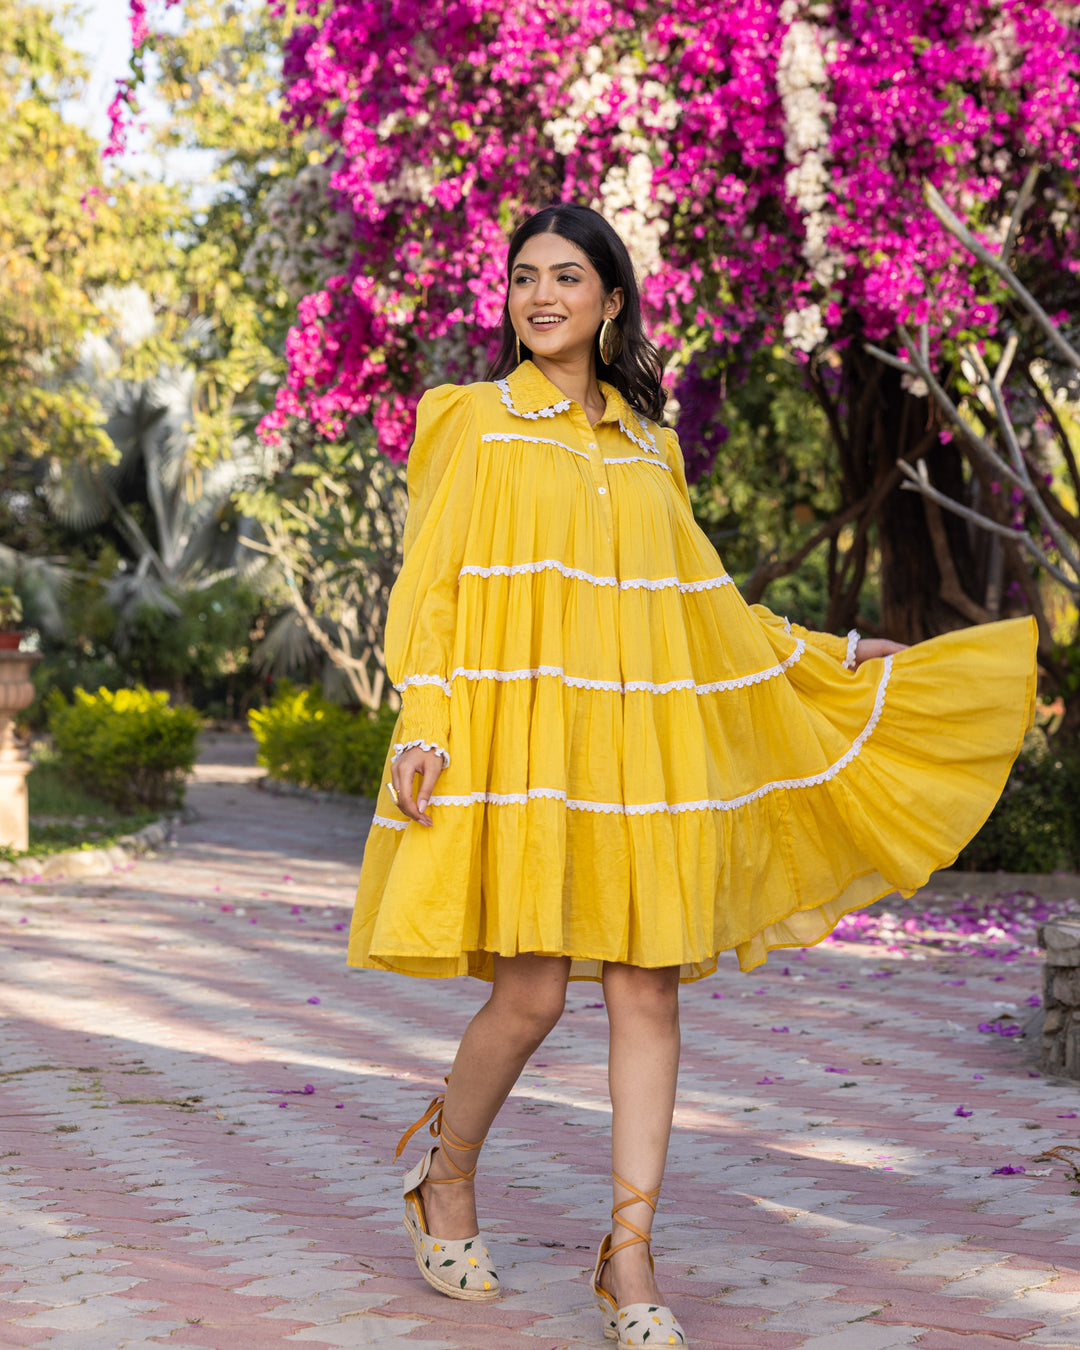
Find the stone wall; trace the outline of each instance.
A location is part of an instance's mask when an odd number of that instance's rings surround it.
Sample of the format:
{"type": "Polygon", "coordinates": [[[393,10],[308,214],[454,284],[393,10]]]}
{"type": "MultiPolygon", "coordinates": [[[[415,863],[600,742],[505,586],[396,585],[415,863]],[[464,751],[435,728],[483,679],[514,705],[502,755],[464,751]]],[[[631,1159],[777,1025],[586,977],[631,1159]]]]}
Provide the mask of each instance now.
{"type": "Polygon", "coordinates": [[[1038,931],[1038,941],[1045,950],[1044,981],[1045,1020],[1043,1025],[1040,1067],[1050,1074],[1080,1079],[1080,913],[1074,918],[1066,918],[1043,924],[1038,931]]]}

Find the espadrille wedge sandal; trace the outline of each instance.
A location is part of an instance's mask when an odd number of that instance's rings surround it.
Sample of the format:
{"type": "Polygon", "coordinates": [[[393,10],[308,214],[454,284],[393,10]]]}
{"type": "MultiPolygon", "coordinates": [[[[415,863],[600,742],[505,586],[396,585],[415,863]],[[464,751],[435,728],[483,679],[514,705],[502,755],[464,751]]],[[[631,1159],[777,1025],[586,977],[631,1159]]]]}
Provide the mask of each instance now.
{"type": "Polygon", "coordinates": [[[416,1262],[421,1275],[435,1290],[453,1298],[470,1301],[490,1301],[498,1297],[501,1287],[480,1234],[464,1239],[444,1239],[430,1235],[420,1187],[426,1179],[432,1184],[455,1184],[475,1177],[476,1163],[468,1172],[459,1167],[449,1151],[464,1152],[478,1149],[484,1141],[473,1143],[461,1139],[442,1119],[443,1094],[432,1100],[424,1115],[405,1132],[397,1145],[396,1160],[413,1134],[430,1120],[430,1134],[440,1140],[403,1179],[404,1225],[412,1240],[416,1262]],[[458,1175],[448,1178],[429,1177],[432,1158],[440,1148],[446,1161],[458,1175]]]}
{"type": "MultiPolygon", "coordinates": [[[[612,1232],[605,1236],[599,1250],[592,1282],[594,1298],[603,1319],[605,1338],[617,1341],[618,1350],[641,1350],[648,1347],[667,1346],[685,1347],[689,1344],[684,1332],[670,1309],[665,1306],[637,1303],[619,1307],[613,1296],[599,1286],[603,1266],[615,1252],[638,1243],[650,1244],[649,1235],[619,1215],[622,1208],[640,1202],[646,1203],[655,1213],[660,1187],[646,1194],[614,1174],[614,1181],[633,1194],[629,1198],[616,1204],[612,1211],[612,1232]],[[630,1232],[632,1236],[612,1245],[612,1233],[616,1224],[630,1232]]],[[[649,1255],[650,1269],[654,1265],[650,1251],[649,1255]]]]}

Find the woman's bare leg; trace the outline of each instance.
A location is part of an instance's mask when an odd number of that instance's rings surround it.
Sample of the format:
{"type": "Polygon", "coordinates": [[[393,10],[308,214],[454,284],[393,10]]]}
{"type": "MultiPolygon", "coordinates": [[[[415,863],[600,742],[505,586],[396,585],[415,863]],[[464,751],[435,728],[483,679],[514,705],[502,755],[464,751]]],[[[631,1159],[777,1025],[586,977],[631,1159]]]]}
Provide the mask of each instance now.
{"type": "MultiPolygon", "coordinates": [[[[609,1022],[609,1084],[613,1113],[612,1136],[612,1171],[646,1193],[660,1186],[664,1172],[674,1107],[680,1049],[678,994],[679,967],[648,969],[610,963],[604,967],[603,986],[609,1022]]],[[[603,1271],[601,1284],[621,1306],[639,1302],[664,1303],[650,1269],[647,1246],[637,1243],[616,1253],[603,1271]]],[[[646,1233],[651,1232],[652,1210],[640,1200],[620,1211],[620,1215],[646,1233]]],[[[613,1182],[614,1203],[630,1198],[631,1192],[613,1182]]],[[[632,1235],[614,1222],[613,1246],[632,1235]]]]}
{"type": "MultiPolygon", "coordinates": [[[[492,994],[464,1032],[451,1073],[442,1114],[455,1136],[467,1141],[483,1139],[526,1063],[558,1021],[563,1009],[571,959],[525,954],[510,958],[496,957],[492,994]]],[[[431,1235],[458,1240],[476,1235],[478,1227],[472,1182],[436,1186],[425,1180],[420,1190],[431,1235]]],[[[448,1179],[457,1175],[439,1150],[433,1158],[430,1177],[448,1179]]],[[[451,1148],[451,1156],[461,1170],[467,1172],[476,1161],[479,1150],[462,1151],[451,1148]]]]}

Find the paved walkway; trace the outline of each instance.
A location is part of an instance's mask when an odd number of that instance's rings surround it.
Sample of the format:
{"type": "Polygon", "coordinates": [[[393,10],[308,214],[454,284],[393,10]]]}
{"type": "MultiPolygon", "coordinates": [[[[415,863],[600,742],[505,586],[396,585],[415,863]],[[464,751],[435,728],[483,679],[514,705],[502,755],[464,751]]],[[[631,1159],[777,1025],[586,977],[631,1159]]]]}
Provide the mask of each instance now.
{"type": "MultiPolygon", "coordinates": [[[[485,991],[478,983],[410,981],[344,967],[345,927],[367,822],[361,811],[258,793],[232,742],[212,744],[190,797],[202,820],[181,829],[177,848],[101,880],[0,886],[2,1112],[0,1345],[82,1350],[161,1345],[218,1348],[399,1346],[423,1350],[563,1350],[604,1345],[583,1274],[607,1222],[605,1021],[596,985],[572,985],[567,1015],[520,1081],[485,1150],[481,1204],[507,1294],[491,1307],[442,1300],[418,1278],[401,1224],[394,1141],[439,1088],[458,1036],[485,991]]],[[[1035,1162],[1041,1148],[1079,1139],[1080,1089],[1036,1075],[1024,1040],[976,1030],[1037,991],[1039,957],[1001,932],[944,945],[912,919],[888,943],[842,942],[777,957],[749,977],[732,968],[684,990],[685,1051],[674,1140],[655,1242],[661,1279],[696,1347],[773,1350],[984,1350],[1010,1344],[1080,1348],[1080,1201],[1061,1164],[1035,1162]]]]}

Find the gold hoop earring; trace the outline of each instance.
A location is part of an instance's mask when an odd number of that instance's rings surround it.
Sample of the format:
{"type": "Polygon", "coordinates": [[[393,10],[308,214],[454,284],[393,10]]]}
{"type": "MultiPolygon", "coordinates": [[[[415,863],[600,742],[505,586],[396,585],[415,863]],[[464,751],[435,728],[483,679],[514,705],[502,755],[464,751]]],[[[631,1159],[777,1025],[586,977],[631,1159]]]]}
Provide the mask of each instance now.
{"type": "Polygon", "coordinates": [[[516,358],[517,364],[521,364],[521,346],[520,339],[515,333],[515,342],[516,358]]]}
{"type": "Polygon", "coordinates": [[[611,317],[604,319],[599,331],[598,344],[599,352],[602,362],[606,365],[613,365],[620,355],[623,344],[623,334],[611,317]]]}

